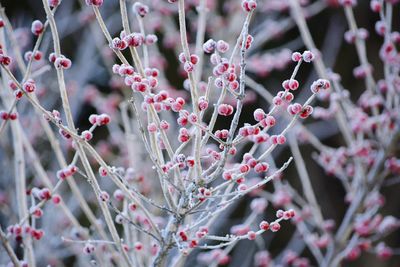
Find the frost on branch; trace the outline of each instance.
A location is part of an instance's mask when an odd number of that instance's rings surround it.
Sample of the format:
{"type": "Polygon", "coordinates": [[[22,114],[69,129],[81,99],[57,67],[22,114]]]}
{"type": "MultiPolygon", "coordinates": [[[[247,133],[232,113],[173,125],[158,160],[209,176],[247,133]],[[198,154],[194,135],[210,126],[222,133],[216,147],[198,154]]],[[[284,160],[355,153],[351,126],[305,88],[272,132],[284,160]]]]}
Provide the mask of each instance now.
{"type": "Polygon", "coordinates": [[[0,63],[3,88],[0,98],[0,156],[3,162],[0,183],[0,239],[4,250],[0,250],[0,266],[90,266],[183,266],[187,265],[278,266],[340,266],[349,261],[363,262],[368,254],[378,261],[397,260],[400,246],[386,237],[398,230],[400,224],[394,212],[389,190],[399,184],[400,162],[398,150],[400,89],[398,44],[400,35],[393,20],[399,0],[370,1],[366,8],[376,16],[376,23],[370,28],[360,28],[358,14],[365,4],[354,0],[189,1],[180,0],[156,1],[112,1],[94,0],[76,1],[45,0],[30,4],[43,11],[20,29],[18,13],[0,7],[0,63]],[[349,27],[343,31],[336,24],[324,25],[333,12],[341,12],[349,27]],[[380,49],[370,49],[370,39],[380,41],[380,49]],[[348,59],[340,49],[353,51],[348,59]]]}

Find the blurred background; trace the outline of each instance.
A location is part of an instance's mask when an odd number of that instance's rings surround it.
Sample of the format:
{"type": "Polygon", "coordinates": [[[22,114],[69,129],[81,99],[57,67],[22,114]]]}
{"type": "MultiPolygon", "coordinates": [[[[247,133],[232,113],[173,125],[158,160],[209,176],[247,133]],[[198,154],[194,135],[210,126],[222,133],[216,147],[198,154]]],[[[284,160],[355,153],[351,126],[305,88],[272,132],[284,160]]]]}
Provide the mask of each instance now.
{"type": "MultiPolygon", "coordinates": [[[[77,128],[84,129],[91,127],[87,119],[90,114],[105,112],[113,114],[118,110],[120,102],[127,96],[119,89],[122,83],[110,74],[110,69],[115,60],[107,47],[90,9],[77,0],[63,0],[55,16],[61,37],[63,53],[73,61],[73,67],[65,74],[77,128]]],[[[250,77],[263,86],[273,95],[280,90],[281,82],[290,76],[294,65],[290,63],[291,51],[303,51],[305,47],[283,1],[264,0],[259,2],[262,12],[257,13],[250,27],[250,33],[256,38],[249,52],[248,73],[250,77]]],[[[354,46],[345,42],[343,36],[348,27],[342,10],[334,0],[320,1],[304,1],[305,10],[310,13],[308,26],[327,66],[340,75],[344,86],[351,94],[351,99],[355,101],[365,89],[363,81],[354,77],[353,69],[360,65],[354,46]]],[[[177,36],[177,19],[176,8],[164,1],[145,1],[153,9],[164,10],[165,17],[154,17],[150,14],[145,26],[159,36],[156,51],[151,57],[150,64],[164,69],[163,85],[177,94],[188,94],[183,85],[184,76],[175,52],[177,36]]],[[[301,149],[324,218],[340,222],[346,210],[345,191],[337,178],[326,173],[313,159],[314,150],[310,145],[302,144],[301,149]]],[[[30,33],[31,22],[36,19],[46,20],[41,0],[0,0],[16,32],[18,43],[24,51],[31,50],[35,41],[30,33]]],[[[233,46],[242,22],[239,1],[209,1],[208,5],[214,16],[208,20],[206,36],[226,40],[233,46]]],[[[379,16],[369,10],[369,1],[360,0],[355,11],[358,26],[370,31],[367,43],[368,58],[374,70],[373,76],[378,80],[382,77],[382,64],[378,53],[383,39],[376,34],[374,28],[379,16]]],[[[0,224],[4,227],[16,217],[9,208],[15,205],[14,192],[8,185],[13,173],[8,156],[12,150],[11,145],[0,141],[0,224]]],[[[334,121],[318,121],[310,118],[304,124],[328,146],[338,147],[344,144],[334,121]]],[[[109,129],[98,129],[93,141],[106,159],[122,166],[125,160],[118,160],[118,155],[127,155],[116,140],[109,140],[109,129]]],[[[59,109],[61,102],[58,96],[55,72],[50,71],[37,80],[40,84],[39,97],[43,104],[50,109],[59,109]]],[[[250,198],[244,198],[238,205],[226,212],[216,227],[218,232],[228,232],[231,226],[240,223],[249,210],[250,198]]],[[[232,258],[230,266],[253,266],[253,256],[257,249],[257,243],[242,240],[231,253],[232,258]]],[[[387,202],[381,213],[400,217],[400,184],[394,183],[383,187],[382,193],[387,202]]],[[[284,230],[274,235],[264,235],[271,255],[278,256],[291,238],[295,228],[287,223],[284,230]]],[[[41,160],[50,171],[57,167],[45,137],[41,136],[40,130],[34,130],[28,135],[34,142],[41,160]]],[[[113,35],[117,36],[121,29],[118,1],[106,1],[101,10],[113,35]]],[[[257,106],[268,110],[269,104],[253,90],[247,88],[246,105],[240,122],[254,122],[252,113],[257,106]]],[[[400,266],[400,256],[394,256],[388,261],[381,261],[372,253],[363,253],[362,257],[353,262],[345,261],[342,266],[400,266]]],[[[308,88],[312,81],[318,78],[311,64],[303,65],[298,75],[302,90],[296,91],[296,97],[304,101],[310,94],[308,88]]],[[[65,257],[58,251],[54,255],[43,253],[43,264],[64,264],[68,266],[84,266],[76,263],[74,257],[65,257]],[[57,261],[57,257],[62,258],[61,262],[57,261]]],[[[284,173],[283,179],[301,192],[301,186],[293,163],[284,173]]],[[[290,155],[290,150],[284,146],[274,151],[274,157],[278,166],[284,163],[290,155]]],[[[47,56],[52,51],[51,34],[46,34],[40,50],[47,56]]],[[[384,239],[390,247],[400,247],[400,236],[398,231],[384,239]]],[[[190,30],[189,39],[194,44],[196,29],[194,19],[187,22],[190,30]]],[[[397,4],[394,16],[393,30],[399,30],[399,10],[397,4]]],[[[26,102],[19,105],[19,112],[26,114],[33,111],[26,102]]],[[[189,1],[188,16],[194,18],[196,1],[189,1]]],[[[229,127],[230,121],[218,120],[217,130],[229,127]]],[[[188,261],[188,265],[201,266],[194,253],[188,261]]],[[[79,180],[82,192],[91,191],[85,180],[79,180]]],[[[32,174],[29,179],[30,187],[41,183],[32,174]]],[[[272,218],[276,209],[270,205],[265,216],[272,218]]],[[[73,155],[66,144],[64,148],[71,162],[73,155]]],[[[35,121],[27,119],[24,123],[28,130],[35,121]]],[[[306,248],[302,255],[313,257],[306,248]]],[[[48,239],[58,249],[59,242],[48,239]]],[[[326,106],[325,101],[320,101],[315,105],[326,106]]],[[[203,81],[212,72],[205,71],[203,81]]],[[[0,258],[0,265],[5,263],[8,259],[0,258]]],[[[93,200],[94,195],[87,193],[88,198],[93,200]]],[[[139,153],[138,160],[146,156],[139,153]]],[[[74,205],[71,198],[68,203],[74,205]]],[[[54,171],[49,173],[54,178],[54,171]]],[[[273,191],[268,186],[266,191],[273,191]]]]}

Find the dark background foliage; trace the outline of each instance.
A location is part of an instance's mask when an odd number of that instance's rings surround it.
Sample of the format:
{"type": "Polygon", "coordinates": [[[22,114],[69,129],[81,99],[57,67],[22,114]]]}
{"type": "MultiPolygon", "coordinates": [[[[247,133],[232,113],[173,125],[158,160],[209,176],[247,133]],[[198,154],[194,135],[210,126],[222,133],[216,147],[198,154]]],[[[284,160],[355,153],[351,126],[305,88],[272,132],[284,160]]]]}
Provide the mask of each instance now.
{"type": "MultiPolygon", "coordinates": [[[[354,47],[343,41],[343,35],[348,27],[342,9],[332,7],[325,10],[307,21],[311,32],[328,66],[341,75],[344,86],[350,91],[352,100],[356,100],[365,87],[363,81],[355,79],[352,70],[360,64],[354,47]]],[[[312,158],[313,148],[307,145],[302,145],[302,150],[315,192],[325,218],[331,218],[338,222],[343,218],[347,205],[344,200],[345,192],[338,180],[325,173],[312,158]]],[[[358,26],[370,30],[370,36],[367,43],[368,57],[374,69],[375,78],[382,77],[382,65],[378,53],[383,39],[377,35],[374,30],[375,22],[380,18],[369,10],[369,1],[359,0],[359,4],[355,9],[358,26]]],[[[41,0],[0,0],[14,27],[30,27],[31,20],[45,18],[41,0]]],[[[333,122],[316,123],[310,120],[311,129],[322,132],[323,143],[336,148],[344,143],[338,132],[333,122]]],[[[381,213],[400,217],[399,203],[400,199],[399,193],[400,187],[398,184],[384,187],[382,192],[386,198],[386,205],[381,213]]],[[[262,47],[267,53],[277,47],[288,45],[292,49],[304,50],[299,39],[299,34],[296,27],[282,36],[262,47]]],[[[251,256],[256,249],[255,245],[248,241],[242,241],[232,253],[234,266],[251,266],[251,259],[245,255],[251,256]]],[[[64,29],[70,33],[63,39],[63,51],[72,59],[76,58],[75,49],[83,39],[82,33],[74,30],[76,26],[72,23],[64,29]]],[[[275,71],[265,78],[261,78],[254,74],[250,74],[256,81],[263,84],[274,93],[279,90],[281,81],[287,78],[291,73],[291,68],[281,71],[275,71]]],[[[374,254],[364,254],[360,259],[353,263],[346,262],[343,266],[398,266],[400,262],[400,257],[396,256],[387,262],[378,261],[374,254]]],[[[237,223],[246,212],[249,201],[245,199],[230,216],[221,222],[221,231],[227,231],[229,226],[237,223]]],[[[272,254],[277,255],[288,240],[294,230],[285,224],[285,231],[279,234],[279,238],[275,238],[269,249],[272,254]]],[[[97,76],[93,76],[92,83],[97,85],[104,94],[110,92],[108,85],[108,75],[104,70],[100,70],[97,76]]],[[[171,62],[167,75],[172,84],[179,88],[183,80],[175,74],[177,64],[175,57],[166,58],[171,62]]],[[[316,74],[311,64],[303,67],[299,75],[298,80],[309,84],[311,80],[316,78],[316,74]]],[[[284,178],[301,191],[301,187],[293,164],[284,172],[284,178]]],[[[78,127],[84,128],[88,115],[94,111],[93,107],[85,106],[75,116],[79,122],[78,127]]],[[[286,148],[276,151],[277,163],[281,165],[290,154],[290,150],[286,148]]],[[[386,243],[393,247],[400,247],[400,236],[398,232],[385,239],[386,243]]],[[[56,16],[58,20],[67,19],[62,15],[63,5],[73,5],[76,10],[80,8],[78,4],[71,0],[64,0],[59,12],[56,16]]],[[[246,106],[242,118],[242,122],[252,120],[252,114],[253,106],[246,106]]],[[[397,5],[394,16],[394,29],[399,30],[399,11],[397,5]]],[[[254,105],[265,107],[269,105],[259,98],[254,105]]],[[[257,17],[249,30],[262,21],[262,17],[257,17]]],[[[224,127],[224,121],[218,127],[224,127]]]]}

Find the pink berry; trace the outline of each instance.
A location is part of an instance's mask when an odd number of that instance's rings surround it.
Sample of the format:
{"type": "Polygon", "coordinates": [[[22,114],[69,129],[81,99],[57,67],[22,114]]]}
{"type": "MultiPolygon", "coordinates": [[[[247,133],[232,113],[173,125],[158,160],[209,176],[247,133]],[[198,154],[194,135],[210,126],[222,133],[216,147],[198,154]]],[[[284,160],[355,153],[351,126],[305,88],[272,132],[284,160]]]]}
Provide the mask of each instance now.
{"type": "Polygon", "coordinates": [[[35,91],[36,87],[35,83],[34,81],[30,79],[31,80],[29,80],[23,84],[23,88],[26,92],[31,93],[35,91]]]}
{"type": "Polygon", "coordinates": [[[92,125],[96,124],[98,119],[98,115],[96,114],[91,114],[89,117],[89,121],[92,125]]]}
{"type": "Polygon", "coordinates": [[[228,116],[232,114],[233,112],[233,107],[230,105],[226,104],[222,104],[218,106],[218,114],[222,115],[223,116],[228,116]]]}
{"type": "Polygon", "coordinates": [[[289,105],[287,109],[288,113],[292,114],[290,115],[295,115],[301,112],[302,108],[301,104],[297,103],[289,105]]]}
{"type": "Polygon", "coordinates": [[[34,20],[36,21],[33,21],[31,28],[32,33],[35,35],[39,35],[43,32],[44,28],[44,26],[42,22],[38,20],[34,20]]]}
{"type": "Polygon", "coordinates": [[[134,247],[136,251],[141,251],[143,248],[143,244],[140,242],[135,242],[134,247]]]}
{"type": "Polygon", "coordinates": [[[137,207],[135,203],[130,203],[128,207],[130,211],[134,212],[135,210],[136,212],[137,207]]]}
{"type": "Polygon", "coordinates": [[[140,2],[135,2],[132,8],[132,9],[135,13],[141,17],[144,17],[149,11],[149,7],[146,5],[140,2]]]}
{"type": "Polygon", "coordinates": [[[255,240],[256,238],[256,233],[253,231],[249,231],[247,235],[249,240],[255,240]]]}
{"type": "Polygon", "coordinates": [[[259,226],[260,228],[261,229],[265,231],[269,230],[270,226],[270,224],[266,221],[262,221],[259,226]]]}
{"type": "Polygon", "coordinates": [[[111,119],[109,115],[103,113],[103,114],[98,115],[97,119],[96,117],[96,122],[99,126],[106,125],[110,123],[111,119]]]}
{"type": "Polygon", "coordinates": [[[59,204],[61,202],[61,198],[60,195],[56,194],[52,196],[52,200],[54,204],[59,204]]]}
{"type": "Polygon", "coordinates": [[[101,166],[99,169],[99,172],[100,176],[104,177],[107,176],[108,172],[107,169],[101,166]]]}
{"type": "Polygon", "coordinates": [[[157,131],[157,127],[155,123],[150,123],[147,127],[148,131],[151,133],[155,133],[157,131]]]}
{"type": "Polygon", "coordinates": [[[255,9],[256,9],[257,5],[256,1],[252,0],[243,0],[242,3],[242,7],[244,11],[249,12],[255,9]]]}
{"type": "Polygon", "coordinates": [[[170,126],[168,122],[164,120],[163,119],[160,123],[160,128],[164,130],[168,130],[170,126]]]}
{"type": "Polygon", "coordinates": [[[54,52],[53,52],[49,54],[49,61],[52,63],[54,63],[57,57],[56,56],[54,52]]]}
{"type": "Polygon", "coordinates": [[[91,254],[95,251],[95,247],[94,245],[90,243],[86,243],[83,249],[83,251],[84,253],[89,255],[91,254]]]}
{"type": "Polygon", "coordinates": [[[214,50],[216,46],[216,42],[212,39],[210,39],[203,44],[203,49],[205,53],[212,53],[214,50]]]}
{"type": "Polygon", "coordinates": [[[194,65],[196,65],[198,63],[199,59],[199,57],[198,56],[193,54],[194,55],[190,55],[190,62],[194,65]]]}
{"type": "Polygon", "coordinates": [[[118,189],[114,191],[113,195],[114,199],[116,199],[118,201],[123,201],[125,196],[124,196],[123,192],[119,189],[118,189]]]}
{"type": "Polygon", "coordinates": [[[48,3],[51,8],[55,8],[56,7],[60,4],[61,0],[48,0],[48,3]]]}
{"type": "Polygon", "coordinates": [[[297,80],[293,79],[292,79],[288,81],[290,82],[289,83],[288,85],[290,90],[297,90],[299,87],[299,82],[297,80]]]}
{"type": "Polygon", "coordinates": [[[114,49],[119,50],[123,50],[127,48],[128,47],[128,43],[124,40],[121,40],[121,39],[117,37],[115,38],[111,41],[111,48],[114,49]]]}
{"type": "Polygon", "coordinates": [[[239,168],[240,172],[243,173],[248,173],[250,170],[250,166],[246,164],[241,164],[239,168]]]}
{"type": "Polygon", "coordinates": [[[277,222],[273,222],[270,224],[270,228],[272,232],[276,232],[280,230],[281,227],[279,223],[277,222]]]}
{"type": "Polygon", "coordinates": [[[355,6],[357,4],[357,0],[339,0],[339,4],[341,4],[343,6],[355,6]]]}
{"type": "Polygon", "coordinates": [[[90,131],[86,130],[84,131],[83,131],[81,135],[83,139],[84,138],[86,141],[90,141],[92,139],[93,135],[90,131]]]}
{"type": "Polygon", "coordinates": [[[193,71],[194,69],[194,65],[190,62],[186,61],[184,64],[184,70],[189,73],[193,71]]]}
{"type": "Polygon", "coordinates": [[[276,213],[276,217],[278,218],[282,218],[284,214],[284,211],[282,210],[278,210],[276,213]]]}
{"type": "Polygon", "coordinates": [[[314,60],[315,56],[311,51],[304,51],[302,56],[304,61],[308,63],[309,63],[314,60]]]}
{"type": "Polygon", "coordinates": [[[318,93],[321,89],[325,89],[325,90],[330,88],[330,82],[328,80],[322,79],[318,79],[316,82],[315,80],[311,86],[311,91],[314,93],[318,93]]]}
{"type": "Polygon", "coordinates": [[[110,198],[109,194],[107,192],[103,191],[101,191],[99,195],[100,200],[105,202],[109,200],[110,198]]]}
{"type": "Polygon", "coordinates": [[[285,143],[286,141],[286,139],[284,135],[278,135],[277,138],[277,144],[280,144],[281,145],[285,143]]]}
{"type": "Polygon", "coordinates": [[[229,44],[226,42],[222,40],[219,40],[216,44],[216,50],[217,48],[218,52],[223,53],[227,52],[229,49],[229,44]]]}
{"type": "Polygon", "coordinates": [[[62,56],[57,58],[56,59],[54,63],[55,67],[58,69],[68,69],[70,68],[72,64],[71,60],[62,56]]]}
{"type": "Polygon", "coordinates": [[[158,40],[157,36],[153,34],[150,34],[146,36],[145,39],[145,43],[146,45],[150,45],[155,44],[158,40]]]}
{"type": "Polygon", "coordinates": [[[91,5],[94,6],[99,7],[103,4],[103,0],[85,0],[85,1],[87,5],[91,5]]]}
{"type": "Polygon", "coordinates": [[[291,59],[295,62],[300,62],[298,61],[302,60],[302,56],[301,53],[297,52],[294,52],[292,55],[291,59]]]}
{"type": "Polygon", "coordinates": [[[259,122],[260,121],[264,119],[266,115],[264,111],[265,110],[260,109],[256,109],[254,112],[254,119],[259,122]]]}
{"type": "Polygon", "coordinates": [[[269,167],[269,165],[268,164],[264,162],[259,162],[261,163],[257,163],[254,168],[255,172],[260,173],[268,171],[269,167]]]}
{"type": "Polygon", "coordinates": [[[198,102],[198,106],[200,111],[204,110],[208,108],[208,102],[204,97],[200,97],[198,102]]]}

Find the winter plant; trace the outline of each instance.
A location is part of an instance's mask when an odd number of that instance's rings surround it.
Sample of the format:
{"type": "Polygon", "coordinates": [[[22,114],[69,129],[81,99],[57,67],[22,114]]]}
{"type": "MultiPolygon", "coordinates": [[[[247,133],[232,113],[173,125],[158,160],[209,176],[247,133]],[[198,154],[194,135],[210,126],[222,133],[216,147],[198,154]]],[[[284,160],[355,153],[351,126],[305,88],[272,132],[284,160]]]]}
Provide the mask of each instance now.
{"type": "Polygon", "coordinates": [[[1,266],[219,266],[338,266],[370,254],[384,261],[396,256],[400,250],[385,244],[385,238],[400,226],[400,221],[385,209],[384,187],[399,183],[400,161],[396,156],[398,149],[400,102],[400,55],[397,50],[400,40],[400,33],[392,29],[399,0],[370,0],[370,15],[377,19],[374,32],[358,27],[354,11],[359,3],[355,0],[322,1],[292,0],[238,1],[170,0],[166,1],[96,0],[75,1],[43,0],[40,4],[44,15],[30,22],[30,32],[16,26],[3,7],[0,11],[1,116],[0,135],[1,176],[0,189],[0,237],[3,248],[0,252],[1,266]],[[330,69],[315,42],[306,20],[332,7],[342,9],[343,18],[348,24],[344,39],[353,49],[359,61],[352,74],[363,83],[361,93],[354,94],[340,78],[349,74],[330,69]],[[317,197],[320,188],[314,183],[319,179],[335,179],[346,193],[340,204],[345,211],[339,219],[330,218],[325,203],[317,197]],[[265,44],[293,29],[301,33],[296,42],[266,52],[265,44]],[[379,64],[374,66],[368,61],[367,38],[380,38],[379,64]],[[264,86],[263,79],[286,68],[292,74],[280,81],[281,85],[264,86]],[[341,136],[336,144],[327,143],[326,131],[309,126],[317,123],[331,127],[327,134],[341,136]],[[310,157],[331,177],[317,176],[309,171],[310,157]],[[270,243],[281,236],[281,231],[289,235],[277,251],[270,243]],[[311,80],[300,74],[304,68],[312,69],[311,80]],[[231,217],[238,210],[240,221],[231,217]],[[311,155],[303,149],[312,146],[311,155]]]}

